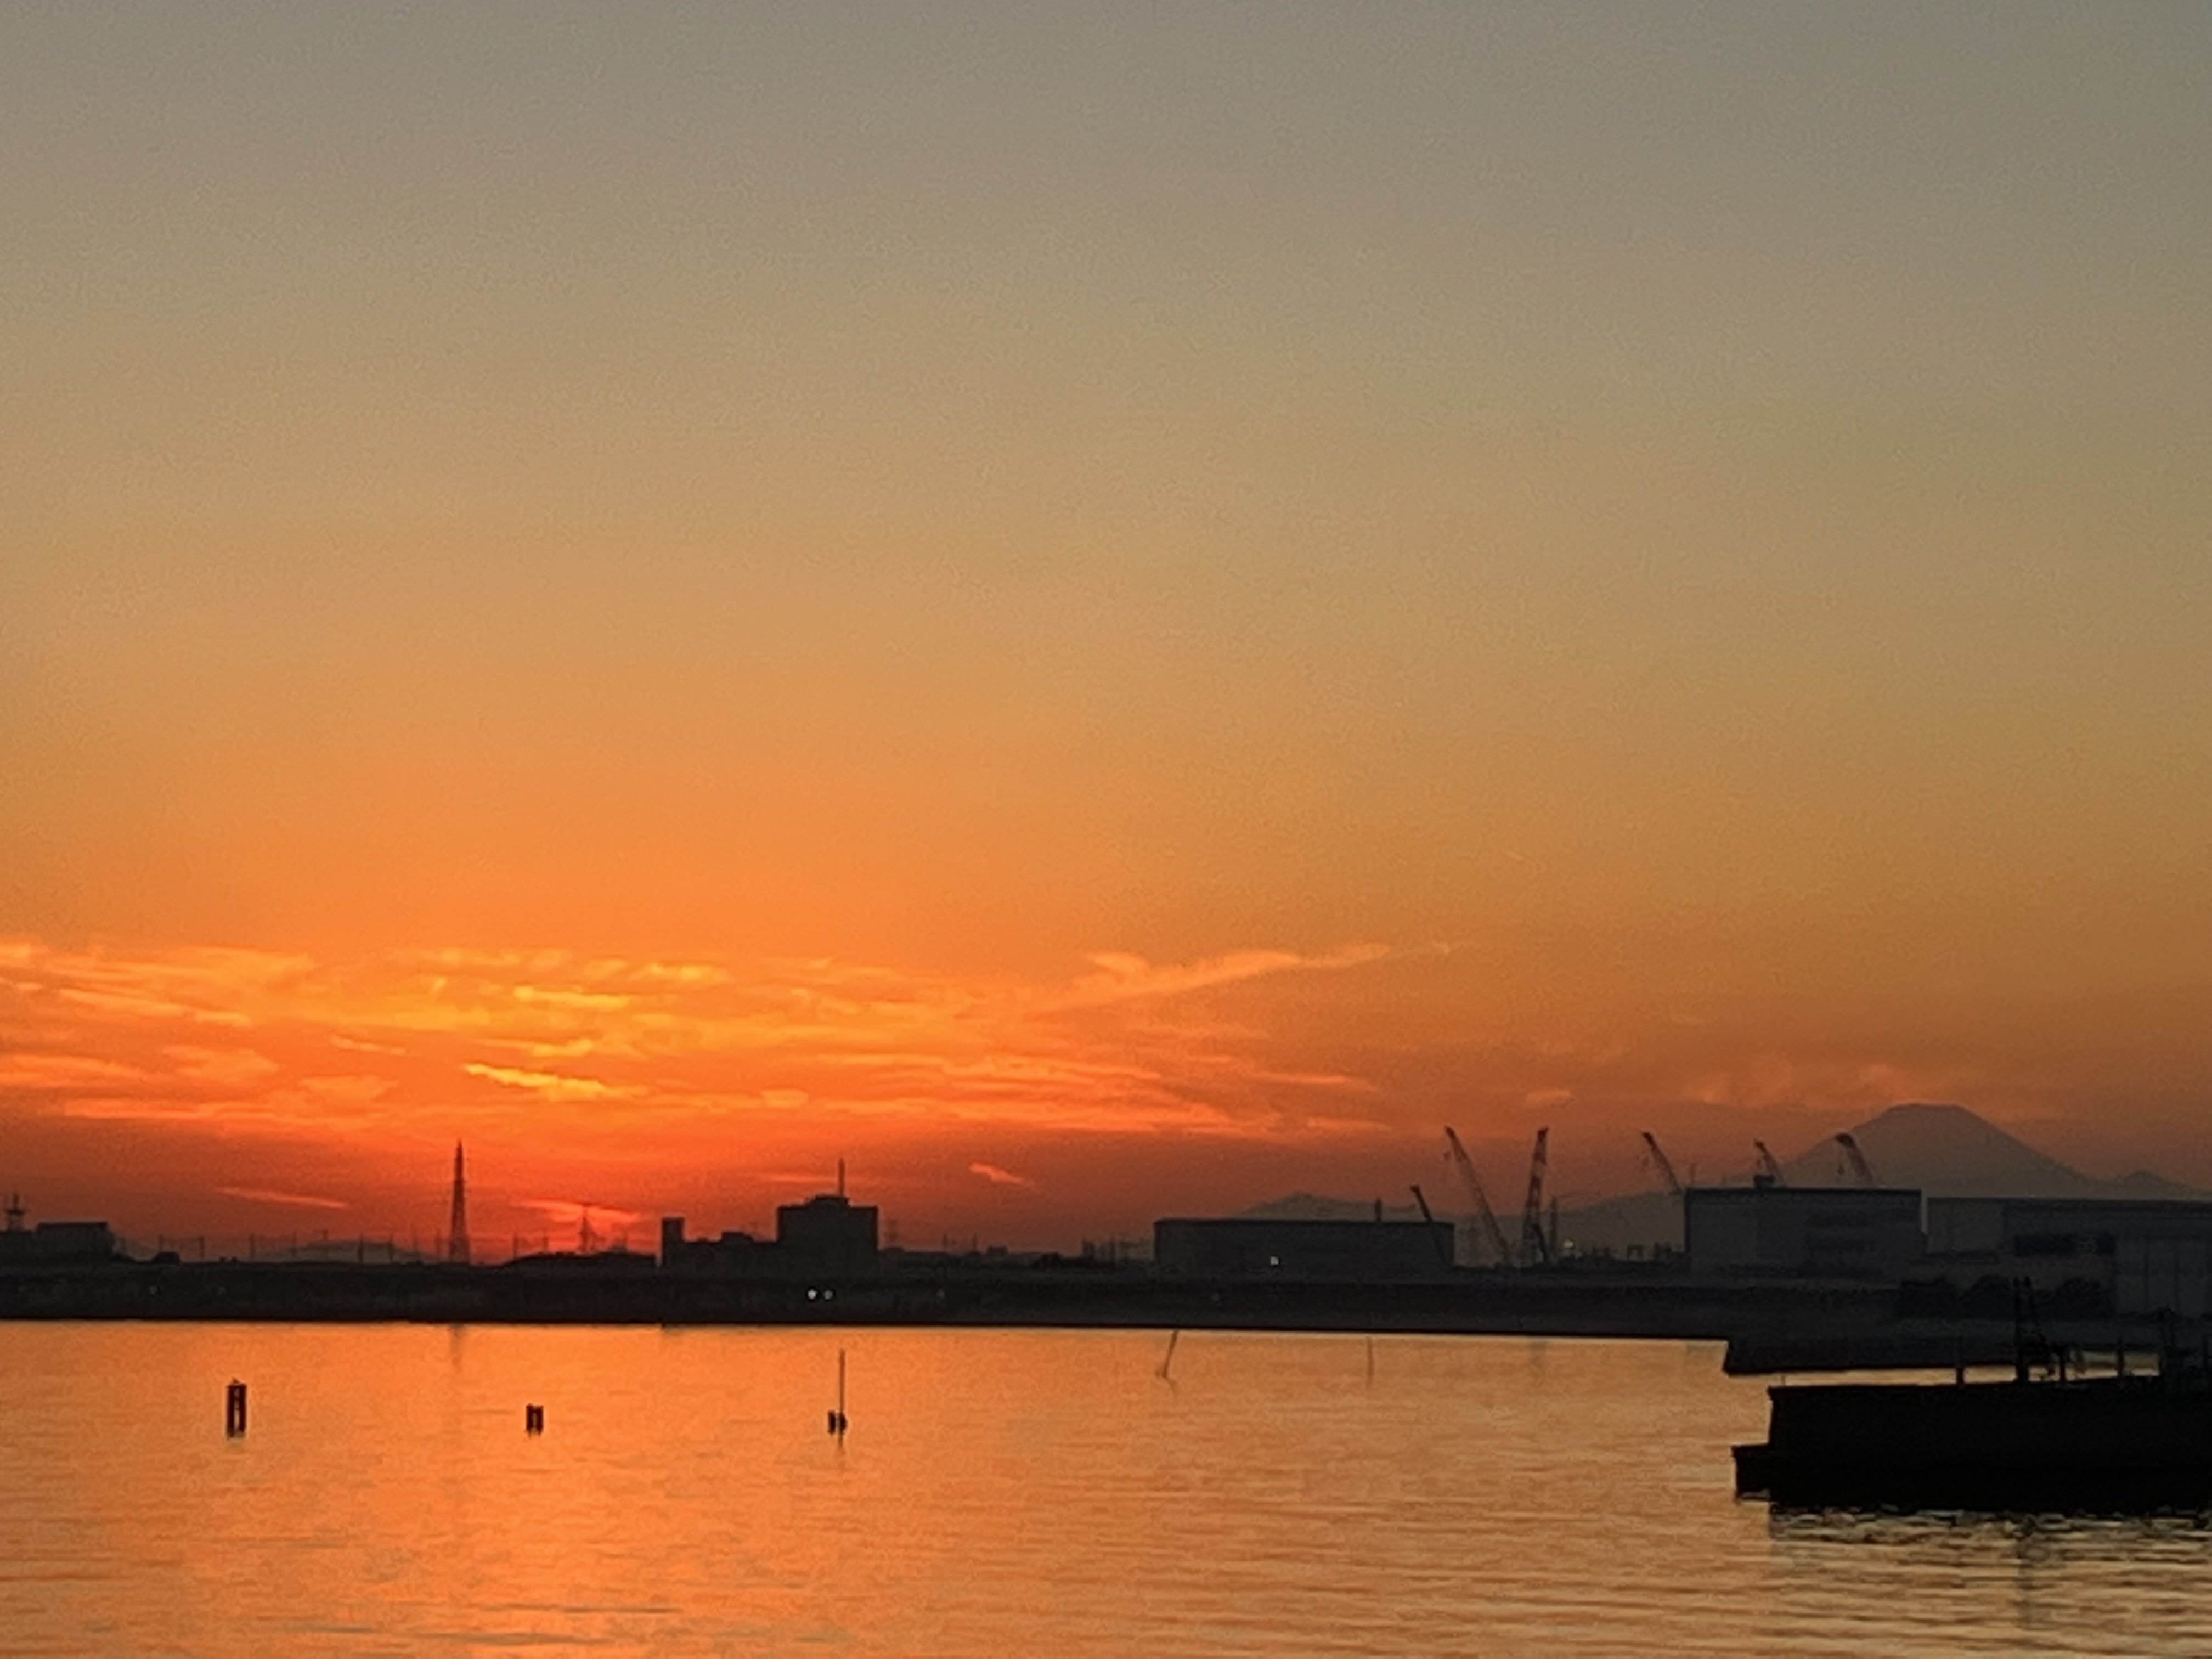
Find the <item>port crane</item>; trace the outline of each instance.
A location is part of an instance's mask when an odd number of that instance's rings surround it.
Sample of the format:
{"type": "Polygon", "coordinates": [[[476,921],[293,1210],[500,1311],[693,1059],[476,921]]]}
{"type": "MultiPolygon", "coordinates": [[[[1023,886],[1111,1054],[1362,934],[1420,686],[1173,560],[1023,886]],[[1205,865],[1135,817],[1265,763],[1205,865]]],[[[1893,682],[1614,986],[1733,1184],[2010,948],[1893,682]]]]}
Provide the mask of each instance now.
{"type": "Polygon", "coordinates": [[[1878,1185],[1874,1171],[1856,1139],[1850,1133],[1839,1133],[1833,1137],[1836,1144],[1843,1152],[1859,1185],[1871,1189],[1878,1185]]]}
{"type": "MultiPolygon", "coordinates": [[[[1409,1189],[1424,1221],[1433,1227],[1436,1218],[1420,1186],[1416,1183],[1411,1185],[1409,1189]]],[[[1449,1243],[1438,1238],[1437,1246],[1443,1266],[1448,1269],[1455,1266],[1451,1248],[1449,1243]]]]}
{"type": "Polygon", "coordinates": [[[1753,1144],[1756,1158],[1754,1184],[1782,1187],[1787,1184],[1784,1173],[1777,1159],[1763,1140],[1754,1139],[1753,1144]]]}
{"type": "Polygon", "coordinates": [[[1500,1266],[1511,1267],[1514,1262],[1513,1253],[1486,1194],[1472,1162],[1455,1130],[1447,1125],[1444,1131],[1452,1160],[1458,1174],[1474,1205],[1483,1237],[1500,1266]]]}
{"type": "Polygon", "coordinates": [[[1662,1149],[1653,1133],[1648,1130],[1641,1133],[1649,1160],[1664,1182],[1670,1195],[1679,1200],[1683,1197],[1684,1188],[1672,1164],[1662,1149]]]}
{"type": "Polygon", "coordinates": [[[1521,1255],[1523,1267],[1551,1264],[1553,1252],[1543,1224],[1543,1201],[1547,1159],[1548,1127],[1536,1130],[1522,1220],[1521,1255]]]}

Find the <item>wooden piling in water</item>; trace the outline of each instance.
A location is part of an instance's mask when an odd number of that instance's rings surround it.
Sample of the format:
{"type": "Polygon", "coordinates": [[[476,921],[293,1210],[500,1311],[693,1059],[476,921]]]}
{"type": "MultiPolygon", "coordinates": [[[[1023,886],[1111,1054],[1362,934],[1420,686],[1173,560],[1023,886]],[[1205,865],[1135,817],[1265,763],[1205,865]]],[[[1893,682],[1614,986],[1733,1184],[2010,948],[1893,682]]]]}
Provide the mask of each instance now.
{"type": "Polygon", "coordinates": [[[846,1399],[846,1352],[842,1348],[838,1351],[836,1404],[827,1413],[827,1427],[829,1434],[842,1438],[849,1424],[845,1409],[846,1399]]]}
{"type": "Polygon", "coordinates": [[[227,1437],[238,1437],[246,1434],[247,1421],[247,1387],[243,1382],[233,1379],[228,1385],[226,1394],[225,1422],[227,1437]]]}

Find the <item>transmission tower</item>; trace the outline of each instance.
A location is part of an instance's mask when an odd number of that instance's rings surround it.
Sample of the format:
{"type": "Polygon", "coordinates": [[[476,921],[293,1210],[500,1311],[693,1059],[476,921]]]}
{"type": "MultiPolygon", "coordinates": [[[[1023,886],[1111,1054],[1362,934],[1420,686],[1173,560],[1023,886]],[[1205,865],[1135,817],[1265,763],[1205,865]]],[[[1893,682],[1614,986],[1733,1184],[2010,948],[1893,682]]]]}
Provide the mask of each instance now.
{"type": "Polygon", "coordinates": [[[447,1257],[451,1263],[466,1266],[470,1261],[465,1168],[462,1144],[457,1139],[454,1155],[451,1213],[447,1257]]]}

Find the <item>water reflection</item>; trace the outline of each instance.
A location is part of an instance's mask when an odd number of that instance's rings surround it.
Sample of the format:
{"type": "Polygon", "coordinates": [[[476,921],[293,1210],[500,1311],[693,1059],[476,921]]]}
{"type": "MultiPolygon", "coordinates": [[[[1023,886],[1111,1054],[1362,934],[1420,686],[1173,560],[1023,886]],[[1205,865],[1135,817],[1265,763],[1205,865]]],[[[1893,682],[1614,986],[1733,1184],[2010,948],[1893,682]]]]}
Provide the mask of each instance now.
{"type": "Polygon", "coordinates": [[[2022,1551],[2046,1550],[2069,1540],[2087,1541],[2100,1548],[2130,1547],[2177,1537],[2197,1540],[2212,1550],[2212,1512],[2129,1516],[2051,1514],[1995,1514],[1948,1510],[1819,1510],[1775,1507],[1770,1513],[1769,1531],[1778,1540],[1838,1543],[1905,1545],[1923,1538],[1996,1537],[2014,1539],[2022,1551]]]}
{"type": "MultiPolygon", "coordinates": [[[[1766,1528],[1785,1584],[1796,1588],[1802,1608],[1815,1619],[1859,1601],[1864,1628],[1897,1651],[1940,1651],[1955,1628],[1972,1629],[1973,1608],[2002,1605],[2017,1651],[2188,1653],[2212,1652],[2212,1607],[2195,1589],[2212,1568],[2212,1516],[2199,1513],[2133,1516],[1775,1510],[1766,1528]]],[[[1987,1632],[1991,1643],[2004,1640],[2000,1630],[1987,1632]]]]}
{"type": "Polygon", "coordinates": [[[824,1643],[850,1652],[1330,1653],[2212,1652],[2212,1525],[2197,1516],[2115,1521],[1774,1511],[1734,1498],[1729,1448],[1764,1425],[1764,1389],[1721,1374],[1715,1346],[1217,1332],[542,1329],[500,1327],[15,1326],[1,1372],[0,1621],[11,1650],[238,1652],[596,1644],[620,1650],[780,1651],[824,1643]],[[851,1433],[822,1431],[839,1349],[850,1354],[851,1433]],[[234,1374],[253,1388],[251,1433],[223,1440],[222,1390],[234,1374]],[[525,1402],[545,1405],[545,1432],[525,1433],[525,1402]]]}

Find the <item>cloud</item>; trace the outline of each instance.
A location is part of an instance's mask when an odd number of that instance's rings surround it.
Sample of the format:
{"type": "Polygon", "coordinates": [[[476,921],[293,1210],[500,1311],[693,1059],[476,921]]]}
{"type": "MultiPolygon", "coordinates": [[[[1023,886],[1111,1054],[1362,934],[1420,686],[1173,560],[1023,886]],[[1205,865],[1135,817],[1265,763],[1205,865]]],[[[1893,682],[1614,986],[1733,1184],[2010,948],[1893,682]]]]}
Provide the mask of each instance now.
{"type": "Polygon", "coordinates": [[[542,1005],[561,1009],[597,1012],[617,1012],[631,1006],[634,998],[623,994],[542,987],[532,984],[521,984],[512,988],[511,995],[519,1003],[542,1005]]]}
{"type": "Polygon", "coordinates": [[[232,1027],[246,1027],[252,1023],[244,1013],[228,1010],[198,1008],[169,999],[149,994],[80,988],[64,988],[55,994],[63,1000],[102,1013],[133,1018],[191,1022],[232,1027]]]}
{"type": "Polygon", "coordinates": [[[33,1091],[60,1091],[94,1085],[145,1080],[148,1074],[137,1067],[94,1057],[77,1054],[23,1053],[0,1058],[0,1087],[33,1091]]]}
{"type": "Polygon", "coordinates": [[[216,1188],[218,1193],[252,1202],[268,1205],[337,1211],[344,1211],[352,1206],[345,1201],[330,1198],[251,1188],[225,1186],[216,1188]]]}
{"type": "Polygon", "coordinates": [[[577,1200],[535,1198],[517,1200],[518,1207],[535,1212],[554,1222],[576,1226],[587,1214],[594,1232],[604,1238],[611,1231],[619,1232],[643,1223],[648,1218],[644,1212],[577,1200]]]}
{"type": "Polygon", "coordinates": [[[241,1048],[218,1049],[185,1045],[169,1045],[164,1052],[179,1062],[176,1071],[179,1077],[232,1088],[251,1085],[274,1074],[283,1068],[258,1051],[241,1048]]]}
{"type": "Polygon", "coordinates": [[[390,1078],[363,1074],[312,1075],[300,1079],[295,1091],[319,1103],[349,1105],[367,1105],[386,1097],[397,1086],[390,1078]]]}
{"type": "Polygon", "coordinates": [[[70,1097],[60,1109],[64,1117],[97,1120],[163,1121],[210,1121],[251,1115],[252,1109],[240,1109],[240,1103],[221,1100],[172,1101],[134,1096],[89,1096],[70,1097]]]}
{"type": "Polygon", "coordinates": [[[391,1115],[369,1110],[397,1088],[392,1079],[361,1075],[308,1076],[258,1094],[237,1093],[203,1096],[172,1092],[71,1097],[61,1108],[64,1116],[125,1121],[228,1122],[325,1132],[360,1127],[373,1119],[391,1115]]]}
{"type": "Polygon", "coordinates": [[[1065,1007],[1092,1006],[1139,999],[1165,998],[1215,986],[1288,972],[1325,971],[1365,965],[1392,955],[1389,946],[1361,943],[1317,957],[1284,950],[1253,949],[1235,951],[1188,963],[1157,965],[1131,952],[1095,952],[1087,958],[1097,971],[1076,981],[1055,1003],[1065,1007]]]}
{"type": "Polygon", "coordinates": [[[548,1099],[566,1102],[614,1099],[631,1097],[639,1092],[635,1088],[611,1085],[599,1079],[470,1062],[460,1068],[468,1074],[538,1094],[548,1099]]]}
{"type": "Polygon", "coordinates": [[[1072,981],[933,975],[829,958],[678,963],[543,951],[395,950],[343,960],[159,949],[75,951],[0,939],[0,1029],[40,1032],[38,1048],[76,1058],[0,1056],[21,1089],[52,1092],[67,1115],[248,1123],[327,1136],[354,1134],[368,1123],[448,1128],[457,1110],[496,1110],[518,1100],[574,1109],[623,1102],[623,1122],[665,1133],[745,1113],[1005,1125],[1036,1131],[1118,1134],[1163,1130],[1210,1136],[1278,1138],[1309,1133],[1299,1097],[1376,1096],[1374,1083],[1270,1020],[1265,992],[1247,989],[1234,1022],[1184,994],[1356,967],[1394,954],[1379,944],[1318,952],[1253,948],[1164,964],[1128,952],[1103,951],[1072,981]],[[337,1052],[388,1059],[387,1075],[337,1081],[316,1075],[337,1052]],[[216,1039],[210,1024],[253,1027],[251,1046],[216,1039]]]}
{"type": "Polygon", "coordinates": [[[1390,1126],[1368,1118],[1349,1118],[1324,1115],[1306,1115],[1297,1119],[1297,1127],[1310,1134],[1337,1138],[1364,1138],[1388,1137],[1395,1133],[1390,1126]]]}
{"type": "Polygon", "coordinates": [[[970,1172],[995,1185],[1034,1189],[1036,1185],[1035,1181],[994,1164],[983,1162],[974,1162],[969,1167],[970,1172]]]}
{"type": "Polygon", "coordinates": [[[1380,1091],[1370,1079],[1339,1073],[1272,1071],[1255,1071],[1249,1074],[1255,1081],[1304,1089],[1344,1091],[1372,1095],[1380,1091]]]}

